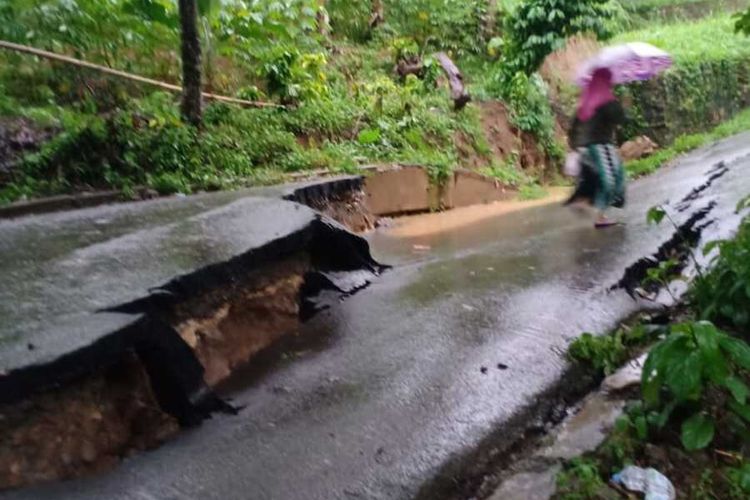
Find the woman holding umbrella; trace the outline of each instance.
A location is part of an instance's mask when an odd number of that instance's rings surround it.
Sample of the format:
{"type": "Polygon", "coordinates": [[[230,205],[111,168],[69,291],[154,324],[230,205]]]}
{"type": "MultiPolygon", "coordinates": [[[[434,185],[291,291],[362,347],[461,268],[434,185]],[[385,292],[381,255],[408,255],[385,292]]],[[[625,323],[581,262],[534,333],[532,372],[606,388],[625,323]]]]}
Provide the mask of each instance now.
{"type": "Polygon", "coordinates": [[[569,132],[569,142],[572,149],[580,151],[580,169],[578,187],[567,204],[584,202],[594,206],[598,212],[595,225],[598,229],[616,224],[605,216],[605,212],[610,207],[623,208],[625,200],[625,172],[615,142],[615,128],[625,122],[624,110],[614,95],[611,70],[600,68],[594,72],[591,80],[583,91],[575,118],[569,132]]]}
{"type": "Polygon", "coordinates": [[[572,149],[578,151],[578,184],[575,192],[566,204],[588,203],[598,210],[595,226],[600,229],[617,224],[606,217],[605,213],[609,207],[622,208],[625,203],[625,190],[626,176],[615,140],[616,128],[625,122],[625,114],[613,91],[614,85],[649,79],[672,65],[672,58],[660,49],[644,43],[630,43],[623,45],[606,48],[586,64],[577,81],[583,89],[576,115],[569,133],[569,142],[572,149]]]}

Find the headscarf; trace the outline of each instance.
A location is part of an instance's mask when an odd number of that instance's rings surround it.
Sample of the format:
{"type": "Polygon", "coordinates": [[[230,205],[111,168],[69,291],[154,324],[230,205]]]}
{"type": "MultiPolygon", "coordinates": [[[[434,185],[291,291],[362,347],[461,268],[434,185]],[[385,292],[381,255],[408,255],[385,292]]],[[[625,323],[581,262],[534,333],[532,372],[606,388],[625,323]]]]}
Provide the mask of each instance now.
{"type": "Polygon", "coordinates": [[[592,118],[598,109],[602,106],[617,99],[613,92],[612,74],[609,69],[601,68],[595,71],[590,82],[588,83],[581,96],[577,113],[577,117],[582,121],[587,121],[592,118]]]}

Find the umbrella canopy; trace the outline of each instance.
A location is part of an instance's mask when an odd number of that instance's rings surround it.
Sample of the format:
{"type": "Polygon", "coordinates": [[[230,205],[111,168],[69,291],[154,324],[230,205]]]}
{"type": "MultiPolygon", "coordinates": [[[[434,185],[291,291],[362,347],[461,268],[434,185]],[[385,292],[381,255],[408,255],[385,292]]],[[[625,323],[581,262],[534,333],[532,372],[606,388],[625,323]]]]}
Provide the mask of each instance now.
{"type": "Polygon", "coordinates": [[[669,68],[673,62],[672,57],[666,52],[650,44],[639,42],[634,42],[605,48],[584,64],[576,80],[579,86],[586,86],[597,69],[609,69],[612,73],[614,84],[622,84],[650,79],[669,68]]]}

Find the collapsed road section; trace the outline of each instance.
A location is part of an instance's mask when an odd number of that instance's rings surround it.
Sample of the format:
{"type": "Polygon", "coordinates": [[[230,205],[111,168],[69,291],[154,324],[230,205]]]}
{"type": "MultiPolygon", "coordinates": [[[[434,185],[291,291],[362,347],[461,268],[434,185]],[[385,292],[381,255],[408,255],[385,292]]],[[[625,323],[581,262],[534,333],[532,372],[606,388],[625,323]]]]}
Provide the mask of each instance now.
{"type": "Polygon", "coordinates": [[[5,222],[0,225],[0,268],[6,280],[0,301],[0,490],[105,470],[135,451],[154,447],[186,426],[197,424],[213,412],[234,410],[214,395],[212,387],[282,337],[295,333],[299,320],[323,305],[315,298],[325,287],[342,297],[362,287],[383,269],[370,256],[368,243],[306,207],[277,199],[225,197],[172,200],[117,206],[5,222]]]}

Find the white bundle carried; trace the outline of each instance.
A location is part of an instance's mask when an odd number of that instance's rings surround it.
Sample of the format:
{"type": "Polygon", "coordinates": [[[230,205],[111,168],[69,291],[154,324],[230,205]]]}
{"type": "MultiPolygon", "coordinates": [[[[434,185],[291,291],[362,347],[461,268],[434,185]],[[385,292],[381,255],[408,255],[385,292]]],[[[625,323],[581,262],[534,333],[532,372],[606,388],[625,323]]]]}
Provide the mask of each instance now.
{"type": "Polygon", "coordinates": [[[581,155],[580,151],[572,151],[567,154],[563,172],[566,176],[575,177],[579,176],[581,169],[581,155]]]}

